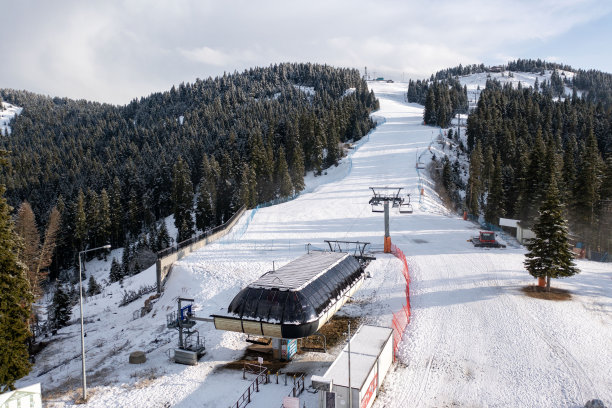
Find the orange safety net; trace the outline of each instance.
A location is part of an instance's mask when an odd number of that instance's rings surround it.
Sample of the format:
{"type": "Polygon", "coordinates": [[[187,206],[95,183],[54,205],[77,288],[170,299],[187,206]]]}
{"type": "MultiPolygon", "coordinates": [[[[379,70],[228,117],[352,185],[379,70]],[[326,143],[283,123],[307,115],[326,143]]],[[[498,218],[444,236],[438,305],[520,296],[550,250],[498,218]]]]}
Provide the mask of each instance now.
{"type": "Polygon", "coordinates": [[[394,338],[394,359],[397,358],[397,352],[407,326],[410,322],[411,311],[410,306],[410,278],[408,266],[406,258],[404,254],[397,246],[392,244],[391,247],[391,253],[403,262],[402,272],[406,281],[406,286],[405,290],[406,298],[406,302],[402,309],[395,313],[393,313],[392,325],[394,338]]]}

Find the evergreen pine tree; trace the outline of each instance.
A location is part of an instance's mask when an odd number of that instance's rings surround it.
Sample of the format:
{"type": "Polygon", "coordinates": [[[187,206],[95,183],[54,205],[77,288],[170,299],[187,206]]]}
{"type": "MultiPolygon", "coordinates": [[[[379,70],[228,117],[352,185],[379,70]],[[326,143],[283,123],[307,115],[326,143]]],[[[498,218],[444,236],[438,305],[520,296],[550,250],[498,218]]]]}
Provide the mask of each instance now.
{"type": "Polygon", "coordinates": [[[445,189],[451,196],[453,188],[452,179],[452,173],[450,161],[446,154],[442,160],[442,183],[445,189]]]}
{"type": "Polygon", "coordinates": [[[101,287],[95,279],[93,275],[90,275],[88,283],[87,296],[93,296],[101,293],[101,287]]]}
{"type": "Polygon", "coordinates": [[[173,169],[172,197],[175,220],[175,225],[178,230],[177,242],[181,242],[191,237],[194,232],[194,224],[192,216],[193,196],[193,188],[191,180],[191,173],[188,164],[179,156],[178,160],[173,169]]]}
{"type": "Polygon", "coordinates": [[[435,124],[437,120],[436,115],[436,109],[437,111],[435,100],[434,89],[434,85],[430,84],[425,102],[424,115],[423,119],[426,124],[431,125],[435,124]]]}
{"type": "Polygon", "coordinates": [[[598,242],[601,249],[609,253],[612,252],[612,234],[609,232],[612,231],[612,153],[610,153],[606,159],[600,191],[600,196],[601,198],[598,210],[599,224],[599,237],[598,242]]]}
{"type": "Polygon", "coordinates": [[[314,137],[313,154],[312,158],[313,168],[317,175],[320,175],[322,172],[322,168],[324,160],[323,155],[323,151],[325,144],[325,138],[320,121],[313,114],[312,123],[313,121],[314,137]]]}
{"type": "Polygon", "coordinates": [[[328,122],[327,133],[327,155],[325,159],[327,166],[337,165],[341,157],[341,152],[340,143],[336,121],[335,116],[331,114],[328,122]]]}
{"type": "Polygon", "coordinates": [[[240,198],[240,204],[245,206],[246,208],[250,208],[252,200],[251,199],[251,191],[249,178],[250,176],[250,169],[247,163],[244,163],[241,173],[240,180],[239,190],[240,198]]]}
{"type": "Polygon", "coordinates": [[[251,201],[249,205],[249,208],[255,207],[258,203],[259,201],[257,193],[257,182],[255,170],[249,167],[248,179],[249,187],[249,196],[251,201]]]}
{"type": "Polygon", "coordinates": [[[113,183],[109,199],[110,199],[110,216],[111,224],[110,228],[111,234],[111,244],[114,247],[120,247],[123,243],[123,216],[124,214],[121,196],[121,185],[119,179],[115,176],[113,183]]]}
{"type": "MultiPolygon", "coordinates": [[[[100,203],[98,194],[91,189],[88,189],[86,199],[87,203],[85,207],[86,220],[88,232],[87,241],[89,247],[96,247],[101,246],[98,240],[101,236],[100,203]]],[[[95,255],[100,257],[100,252],[95,255]]]]}
{"type": "Polygon", "coordinates": [[[295,191],[298,192],[302,191],[305,187],[304,182],[304,175],[305,171],[304,162],[304,153],[301,146],[299,140],[296,140],[292,154],[292,157],[290,169],[291,180],[295,191]]]}
{"type": "Polygon", "coordinates": [[[70,320],[72,308],[70,294],[66,292],[62,286],[58,284],[55,291],[51,306],[51,313],[50,319],[52,328],[56,330],[66,326],[70,320]]]}
{"type": "Polygon", "coordinates": [[[216,218],[216,203],[217,199],[216,186],[216,175],[207,156],[204,155],[200,168],[201,178],[198,187],[198,196],[196,202],[196,207],[195,211],[196,219],[196,226],[199,230],[204,231],[208,228],[214,226],[216,218]]]}
{"type": "Polygon", "coordinates": [[[565,144],[563,155],[562,180],[560,184],[561,196],[565,204],[574,205],[571,199],[572,195],[572,188],[574,187],[576,178],[576,169],[575,162],[577,145],[575,135],[571,134],[565,144]]]}
{"type": "Polygon", "coordinates": [[[76,203],[75,210],[75,219],[74,223],[75,227],[74,236],[74,249],[76,253],[85,249],[86,241],[88,230],[87,223],[87,219],[85,211],[85,196],[82,190],[79,190],[76,203]]]}
{"type": "Polygon", "coordinates": [[[119,281],[123,276],[122,268],[118,261],[113,257],[111,264],[111,267],[109,275],[109,279],[111,283],[119,281]]]}
{"type": "Polygon", "coordinates": [[[533,228],[536,237],[527,246],[529,251],[526,255],[525,266],[529,273],[535,277],[545,277],[547,281],[547,290],[550,290],[551,278],[569,277],[579,272],[573,262],[573,256],[568,241],[568,232],[566,221],[563,216],[563,207],[559,199],[559,192],[556,181],[552,178],[546,195],[546,199],[540,208],[539,217],[533,228]]]}
{"type": "Polygon", "coordinates": [[[479,204],[482,191],[482,164],[483,166],[482,151],[480,142],[478,142],[470,157],[470,161],[468,185],[468,190],[466,194],[466,204],[469,212],[477,217],[480,212],[480,208],[479,204]]]}
{"type": "MultiPolygon", "coordinates": [[[[28,321],[31,315],[31,304],[33,300],[24,268],[18,260],[17,255],[19,245],[10,216],[10,209],[4,197],[5,187],[0,184],[0,392],[14,388],[15,381],[29,373],[31,365],[28,359],[27,339],[31,336],[28,321]]],[[[0,150],[0,161],[3,165],[5,153],[0,150]]]]}
{"type": "Polygon", "coordinates": [[[168,230],[166,224],[164,220],[162,220],[159,231],[157,237],[157,247],[161,250],[162,250],[166,248],[170,245],[170,238],[168,230]]]}
{"type": "Polygon", "coordinates": [[[278,154],[276,169],[275,174],[275,178],[277,185],[278,196],[283,198],[291,196],[293,193],[293,187],[289,173],[286,161],[284,148],[280,147],[278,154]]]}
{"type": "Polygon", "coordinates": [[[494,168],[492,173],[491,180],[489,187],[489,192],[487,198],[487,203],[485,211],[485,221],[497,225],[499,222],[499,218],[504,215],[503,206],[504,200],[502,187],[502,179],[501,158],[499,153],[496,158],[494,168]]]}
{"type": "MultiPolygon", "coordinates": [[[[100,221],[98,233],[97,241],[104,245],[111,242],[111,221],[110,200],[106,189],[103,189],[100,194],[100,198],[99,202],[100,206],[99,213],[100,221]]],[[[104,260],[106,257],[110,252],[110,249],[106,249],[99,252],[104,256],[104,260]]]]}
{"type": "Polygon", "coordinates": [[[547,190],[547,183],[550,173],[546,166],[546,161],[547,151],[546,146],[542,138],[542,133],[538,129],[536,136],[529,158],[529,165],[526,176],[527,182],[527,193],[526,197],[527,202],[526,215],[521,219],[525,225],[531,225],[536,217],[538,209],[543,201],[543,196],[547,190]]]}
{"type": "Polygon", "coordinates": [[[485,153],[483,159],[482,175],[483,189],[485,191],[489,191],[495,167],[495,161],[493,153],[493,149],[491,145],[488,145],[485,150],[485,153]]]}
{"type": "Polygon", "coordinates": [[[232,160],[229,154],[226,151],[222,156],[220,162],[220,176],[217,181],[217,211],[220,218],[219,222],[226,222],[237,208],[234,208],[234,200],[237,189],[232,160]]]}
{"type": "Polygon", "coordinates": [[[591,235],[597,230],[596,225],[597,220],[596,215],[596,207],[599,200],[599,189],[601,182],[602,161],[598,151],[597,144],[592,128],[590,128],[587,137],[583,153],[579,155],[580,161],[574,191],[573,210],[575,223],[582,239],[588,242],[591,241],[591,235]]]}

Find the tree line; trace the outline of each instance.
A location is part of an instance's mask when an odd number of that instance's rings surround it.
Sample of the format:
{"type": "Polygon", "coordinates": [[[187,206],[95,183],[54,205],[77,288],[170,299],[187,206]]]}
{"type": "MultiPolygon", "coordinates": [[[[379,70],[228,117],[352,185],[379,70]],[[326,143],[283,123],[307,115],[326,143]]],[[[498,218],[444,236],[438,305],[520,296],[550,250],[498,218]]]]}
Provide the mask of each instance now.
{"type": "Polygon", "coordinates": [[[428,80],[409,80],[407,95],[408,102],[418,103],[425,106],[423,120],[425,124],[443,127],[448,127],[456,112],[467,113],[468,108],[467,89],[465,85],[461,86],[460,82],[454,78],[449,78],[440,80],[432,79],[428,80]]]}

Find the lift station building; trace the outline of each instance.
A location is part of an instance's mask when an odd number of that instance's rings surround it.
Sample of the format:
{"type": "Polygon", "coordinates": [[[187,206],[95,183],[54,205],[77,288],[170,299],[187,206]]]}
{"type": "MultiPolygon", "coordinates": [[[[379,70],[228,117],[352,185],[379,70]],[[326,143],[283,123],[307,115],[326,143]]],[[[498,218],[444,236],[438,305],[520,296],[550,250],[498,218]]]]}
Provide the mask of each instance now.
{"type": "Polygon", "coordinates": [[[278,339],[295,339],[307,337],[317,332],[342,306],[364,281],[365,273],[357,259],[352,255],[342,252],[326,252],[312,251],[276,270],[267,272],[238,293],[229,305],[226,315],[212,315],[216,329],[239,332],[278,339]]]}
{"type": "Polygon", "coordinates": [[[349,341],[350,345],[346,345],[340,354],[322,377],[316,375],[311,378],[313,387],[319,390],[319,408],[339,407],[352,408],[370,408],[379,392],[386,375],[393,362],[393,329],[385,327],[362,325],[349,341]]]}

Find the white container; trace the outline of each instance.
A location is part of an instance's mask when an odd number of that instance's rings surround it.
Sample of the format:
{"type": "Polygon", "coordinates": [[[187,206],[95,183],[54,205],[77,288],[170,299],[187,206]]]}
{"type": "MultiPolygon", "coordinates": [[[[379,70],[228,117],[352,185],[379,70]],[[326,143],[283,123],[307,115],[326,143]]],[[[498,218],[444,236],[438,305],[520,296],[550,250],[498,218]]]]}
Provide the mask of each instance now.
{"type": "Polygon", "coordinates": [[[331,382],[331,392],[322,390],[319,394],[319,406],[323,408],[370,408],[393,361],[393,332],[392,328],[364,325],[359,328],[350,341],[351,348],[350,359],[350,386],[352,398],[352,406],[349,407],[349,361],[348,344],[343,350],[326,372],[323,378],[331,382]]]}

